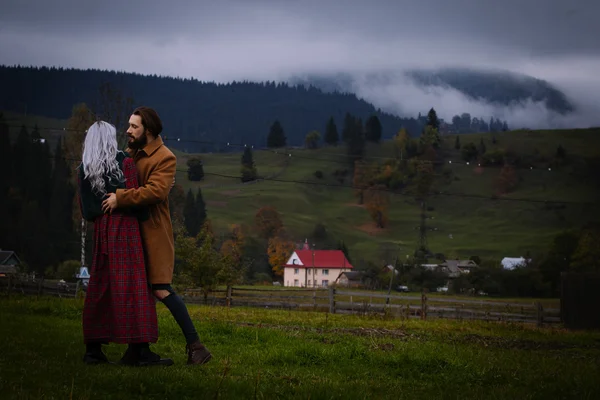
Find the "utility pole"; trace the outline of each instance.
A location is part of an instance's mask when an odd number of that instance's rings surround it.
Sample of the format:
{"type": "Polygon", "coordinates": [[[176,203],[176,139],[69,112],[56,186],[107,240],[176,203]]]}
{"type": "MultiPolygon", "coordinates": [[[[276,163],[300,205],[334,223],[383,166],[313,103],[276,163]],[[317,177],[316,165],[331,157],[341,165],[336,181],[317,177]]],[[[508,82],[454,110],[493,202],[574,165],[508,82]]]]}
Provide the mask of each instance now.
{"type": "Polygon", "coordinates": [[[315,284],[315,267],[314,258],[315,254],[314,245],[313,243],[312,258],[312,281],[313,289],[316,285],[315,284]]]}
{"type": "Polygon", "coordinates": [[[391,275],[389,283],[388,292],[388,297],[386,297],[386,305],[389,304],[390,299],[389,296],[391,292],[392,286],[396,271],[396,266],[398,262],[398,253],[396,253],[396,257],[395,258],[394,263],[392,266],[391,275]]]}
{"type": "Polygon", "coordinates": [[[425,200],[421,200],[421,205],[420,226],[419,233],[419,250],[423,251],[425,255],[428,253],[428,249],[427,228],[426,223],[425,204],[425,200]]]}
{"type": "Polygon", "coordinates": [[[81,225],[81,267],[83,268],[85,265],[85,249],[86,229],[86,225],[85,220],[86,219],[82,218],[81,225]]]}

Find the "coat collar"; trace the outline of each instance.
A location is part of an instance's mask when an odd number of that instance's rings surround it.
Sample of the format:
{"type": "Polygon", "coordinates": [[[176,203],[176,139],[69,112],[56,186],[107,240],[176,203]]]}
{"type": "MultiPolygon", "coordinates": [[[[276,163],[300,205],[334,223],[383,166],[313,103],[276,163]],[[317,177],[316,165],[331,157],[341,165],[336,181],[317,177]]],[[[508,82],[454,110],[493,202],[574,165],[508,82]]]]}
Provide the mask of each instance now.
{"type": "Polygon", "coordinates": [[[136,151],[129,148],[128,147],[127,151],[131,156],[135,156],[138,152],[143,152],[149,157],[153,154],[164,144],[163,140],[159,134],[152,142],[148,144],[142,149],[136,151]]]}

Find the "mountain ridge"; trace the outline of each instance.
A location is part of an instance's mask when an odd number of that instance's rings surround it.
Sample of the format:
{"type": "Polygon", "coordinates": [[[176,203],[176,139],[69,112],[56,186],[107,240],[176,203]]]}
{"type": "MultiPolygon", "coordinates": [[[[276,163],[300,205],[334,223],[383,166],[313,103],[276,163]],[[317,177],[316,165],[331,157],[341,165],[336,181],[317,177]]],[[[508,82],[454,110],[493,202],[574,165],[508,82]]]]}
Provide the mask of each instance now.
{"type": "MultiPolygon", "coordinates": [[[[501,69],[484,69],[461,67],[447,67],[434,69],[385,70],[360,74],[341,73],[327,74],[314,74],[294,75],[287,80],[293,84],[317,87],[327,92],[352,93],[359,95],[362,87],[389,88],[399,83],[406,85],[414,85],[423,90],[433,87],[456,90],[471,100],[492,106],[502,106],[507,107],[524,106],[527,101],[542,102],[550,111],[563,115],[577,111],[570,99],[561,91],[548,82],[531,76],[501,69]]],[[[361,96],[378,107],[383,107],[383,103],[379,105],[374,96],[363,95],[361,96]]],[[[389,107],[385,107],[386,111],[394,112],[389,107]]],[[[405,105],[411,101],[407,100],[401,105],[405,105]]],[[[398,93],[398,98],[402,97],[402,93],[398,93]]],[[[403,112],[396,111],[399,116],[403,112]]]]}

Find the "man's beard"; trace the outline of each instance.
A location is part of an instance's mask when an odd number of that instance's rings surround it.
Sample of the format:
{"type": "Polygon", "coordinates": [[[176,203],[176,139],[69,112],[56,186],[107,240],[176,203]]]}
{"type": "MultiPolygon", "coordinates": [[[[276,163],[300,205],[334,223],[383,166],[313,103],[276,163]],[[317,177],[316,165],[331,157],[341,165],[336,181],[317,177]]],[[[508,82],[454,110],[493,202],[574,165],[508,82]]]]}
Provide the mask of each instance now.
{"type": "MultiPolygon", "coordinates": [[[[133,138],[133,141],[128,141],[128,147],[133,150],[138,150],[143,148],[147,143],[147,138],[145,134],[144,134],[139,138],[133,138]]],[[[130,139],[133,137],[129,137],[130,139]]]]}

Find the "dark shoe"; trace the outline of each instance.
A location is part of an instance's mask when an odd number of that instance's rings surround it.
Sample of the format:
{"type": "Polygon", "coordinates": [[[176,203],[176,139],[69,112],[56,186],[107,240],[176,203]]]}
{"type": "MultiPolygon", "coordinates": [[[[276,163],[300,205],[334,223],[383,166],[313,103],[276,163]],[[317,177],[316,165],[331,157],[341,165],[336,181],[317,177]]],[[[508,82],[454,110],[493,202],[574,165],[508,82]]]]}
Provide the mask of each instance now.
{"type": "Polygon", "coordinates": [[[187,364],[190,365],[194,364],[195,365],[201,365],[206,363],[211,360],[212,356],[208,349],[198,341],[187,345],[186,349],[188,353],[188,359],[187,364]]]}
{"type": "Polygon", "coordinates": [[[131,345],[130,345],[125,352],[121,358],[119,362],[120,365],[134,366],[137,362],[138,358],[136,351],[133,349],[131,345]]]}
{"type": "Polygon", "coordinates": [[[151,351],[147,345],[130,345],[122,357],[119,363],[122,365],[133,366],[137,367],[159,365],[168,366],[173,365],[173,360],[168,358],[162,358],[157,354],[151,351]]]}
{"type": "Polygon", "coordinates": [[[100,351],[101,352],[87,352],[85,353],[83,358],[83,362],[89,365],[91,365],[104,364],[109,362],[105,354],[100,351]]]}
{"type": "Polygon", "coordinates": [[[170,366],[174,364],[173,360],[169,358],[162,358],[157,354],[153,352],[148,348],[142,348],[139,354],[138,353],[138,358],[136,366],[153,366],[155,365],[170,366]]]}
{"type": "Polygon", "coordinates": [[[86,351],[83,357],[83,362],[89,365],[92,365],[108,363],[109,361],[106,356],[102,351],[101,347],[102,343],[97,342],[94,342],[86,344],[86,351]]]}

